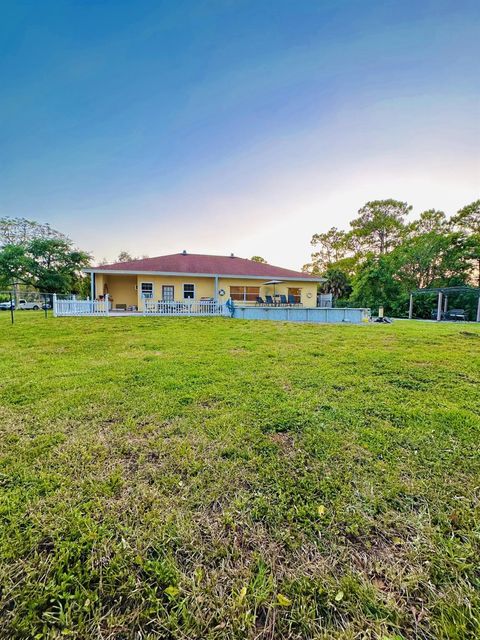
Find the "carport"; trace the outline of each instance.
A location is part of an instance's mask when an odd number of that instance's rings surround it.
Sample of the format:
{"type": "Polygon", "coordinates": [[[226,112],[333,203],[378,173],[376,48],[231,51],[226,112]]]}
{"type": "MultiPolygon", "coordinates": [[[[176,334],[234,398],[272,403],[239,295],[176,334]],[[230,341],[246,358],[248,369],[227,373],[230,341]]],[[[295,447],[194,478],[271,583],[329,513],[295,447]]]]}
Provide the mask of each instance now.
{"type": "Polygon", "coordinates": [[[448,296],[460,293],[472,293],[476,294],[478,300],[477,305],[476,321],[480,323],[480,288],[465,286],[454,286],[452,287],[424,288],[415,290],[410,293],[409,310],[409,319],[413,319],[413,305],[415,296],[425,294],[437,294],[437,315],[436,320],[441,322],[442,314],[448,312],[448,296]]]}

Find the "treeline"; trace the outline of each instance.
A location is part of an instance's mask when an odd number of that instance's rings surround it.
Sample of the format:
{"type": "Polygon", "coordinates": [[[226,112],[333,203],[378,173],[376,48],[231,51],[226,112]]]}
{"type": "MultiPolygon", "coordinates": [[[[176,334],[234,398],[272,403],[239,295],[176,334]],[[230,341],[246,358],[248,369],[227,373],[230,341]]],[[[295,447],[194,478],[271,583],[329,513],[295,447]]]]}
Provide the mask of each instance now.
{"type": "MultiPolygon", "coordinates": [[[[468,205],[449,218],[444,212],[433,209],[422,212],[416,220],[408,221],[412,207],[405,202],[390,199],[367,202],[358,212],[358,216],[353,219],[347,231],[334,227],[325,233],[315,234],[312,239],[313,252],[311,262],[304,266],[304,270],[327,278],[321,291],[334,294],[337,306],[357,306],[375,309],[382,305],[388,314],[398,316],[407,315],[409,292],[418,288],[467,285],[480,287],[480,199],[468,205]]],[[[455,296],[450,305],[470,310],[470,317],[474,317],[476,301],[475,296],[468,293],[455,296]]],[[[434,299],[427,296],[416,299],[416,316],[430,317],[434,299]]]]}
{"type": "MultiPolygon", "coordinates": [[[[359,306],[374,309],[383,306],[387,314],[399,316],[407,315],[409,292],[418,288],[466,285],[480,287],[480,199],[468,205],[449,218],[441,211],[432,209],[422,212],[416,220],[408,220],[413,208],[406,203],[390,199],[367,202],[359,211],[347,230],[333,228],[312,238],[313,251],[311,262],[303,267],[305,271],[325,277],[321,290],[334,295],[337,306],[359,306]]],[[[22,287],[48,292],[88,294],[88,280],[81,270],[90,264],[91,256],[75,247],[69,238],[47,225],[21,218],[0,218],[0,290],[22,287]]],[[[468,309],[471,318],[475,316],[476,299],[474,295],[462,294],[451,300],[449,305],[468,309]]],[[[435,302],[427,296],[416,299],[416,315],[429,318],[435,302]]],[[[118,261],[130,261],[133,257],[126,252],[121,252],[118,261]]],[[[263,261],[262,257],[254,256],[252,260],[263,261]]]]}

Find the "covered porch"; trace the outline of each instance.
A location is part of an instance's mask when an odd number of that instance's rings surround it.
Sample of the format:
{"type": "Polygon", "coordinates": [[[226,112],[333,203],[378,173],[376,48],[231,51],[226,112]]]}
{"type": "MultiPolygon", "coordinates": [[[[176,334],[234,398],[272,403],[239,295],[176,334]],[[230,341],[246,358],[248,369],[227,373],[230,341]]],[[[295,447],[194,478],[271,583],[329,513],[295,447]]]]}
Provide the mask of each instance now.
{"type": "Polygon", "coordinates": [[[164,313],[174,308],[180,316],[189,305],[196,304],[199,309],[221,304],[231,300],[236,304],[251,306],[268,306],[313,307],[317,306],[317,284],[313,282],[304,282],[285,280],[271,280],[248,278],[238,278],[214,276],[204,276],[145,274],[125,274],[93,273],[91,281],[91,301],[104,302],[108,295],[109,310],[113,313],[132,313],[139,312],[153,313],[153,308],[164,313]]]}

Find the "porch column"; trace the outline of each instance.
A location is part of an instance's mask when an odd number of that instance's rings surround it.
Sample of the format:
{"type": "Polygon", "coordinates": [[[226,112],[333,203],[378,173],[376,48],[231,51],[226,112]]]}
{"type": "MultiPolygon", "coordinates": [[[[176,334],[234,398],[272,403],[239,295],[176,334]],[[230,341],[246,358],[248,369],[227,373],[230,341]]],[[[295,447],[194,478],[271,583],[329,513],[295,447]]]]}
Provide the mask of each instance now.
{"type": "Polygon", "coordinates": [[[409,311],[408,318],[411,320],[413,316],[413,295],[411,292],[410,296],[409,305],[409,311]]]}
{"type": "Polygon", "coordinates": [[[95,300],[95,274],[92,272],[90,272],[90,276],[91,280],[90,285],[90,297],[92,301],[95,300]]]}
{"type": "Polygon", "coordinates": [[[214,298],[217,303],[218,301],[218,275],[215,275],[214,278],[214,298]]]}
{"type": "Polygon", "coordinates": [[[442,309],[442,301],[443,295],[442,291],[439,291],[438,295],[437,314],[437,321],[441,321],[442,309]]]}

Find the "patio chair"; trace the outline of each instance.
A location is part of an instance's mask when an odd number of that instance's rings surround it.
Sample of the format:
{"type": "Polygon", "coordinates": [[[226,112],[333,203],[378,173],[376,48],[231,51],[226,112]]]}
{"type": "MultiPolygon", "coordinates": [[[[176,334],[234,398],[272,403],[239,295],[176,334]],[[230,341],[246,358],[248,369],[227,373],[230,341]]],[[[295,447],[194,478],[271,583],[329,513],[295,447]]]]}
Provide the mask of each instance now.
{"type": "Polygon", "coordinates": [[[262,297],[258,296],[256,298],[256,304],[259,305],[264,305],[265,303],[265,302],[262,297]]]}
{"type": "Polygon", "coordinates": [[[281,293],[279,297],[280,299],[280,305],[287,305],[287,299],[286,295],[282,294],[281,293]]]}
{"type": "Polygon", "coordinates": [[[274,301],[271,295],[267,295],[265,296],[266,304],[269,305],[274,305],[274,301]]]}
{"type": "Polygon", "coordinates": [[[295,296],[291,294],[289,295],[288,296],[288,304],[293,306],[302,306],[302,304],[298,302],[295,301],[295,296]]]}

